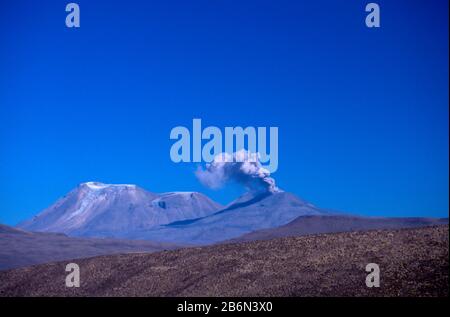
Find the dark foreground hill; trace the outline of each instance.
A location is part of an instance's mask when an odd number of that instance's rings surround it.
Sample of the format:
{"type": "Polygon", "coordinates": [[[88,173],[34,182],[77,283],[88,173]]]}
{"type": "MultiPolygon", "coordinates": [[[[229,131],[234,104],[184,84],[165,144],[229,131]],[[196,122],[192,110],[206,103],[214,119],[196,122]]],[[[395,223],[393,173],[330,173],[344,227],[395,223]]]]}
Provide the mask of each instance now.
{"type": "Polygon", "coordinates": [[[75,238],[69,237],[63,234],[53,233],[47,233],[29,232],[19,229],[12,228],[4,225],[0,225],[0,270],[69,259],[78,258],[83,258],[101,255],[134,252],[152,252],[175,248],[174,244],[158,243],[149,241],[108,239],[80,238],[75,238]]]}
{"type": "Polygon", "coordinates": [[[448,254],[448,226],[427,227],[427,228],[340,233],[298,237],[180,249],[150,254],[136,254],[105,256],[76,260],[81,272],[81,288],[65,288],[65,266],[68,261],[0,272],[0,296],[448,296],[448,275],[449,269],[448,254]],[[377,263],[381,271],[381,284],[379,288],[368,288],[365,283],[366,275],[365,268],[368,263],[377,263]]]}

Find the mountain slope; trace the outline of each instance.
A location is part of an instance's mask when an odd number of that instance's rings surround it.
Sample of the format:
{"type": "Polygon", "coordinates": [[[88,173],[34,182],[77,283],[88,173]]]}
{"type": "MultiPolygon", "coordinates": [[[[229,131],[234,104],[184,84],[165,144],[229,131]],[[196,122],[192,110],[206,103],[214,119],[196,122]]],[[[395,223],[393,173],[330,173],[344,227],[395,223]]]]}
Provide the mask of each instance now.
{"type": "Polygon", "coordinates": [[[335,215],[320,216],[314,215],[309,216],[301,216],[286,225],[274,228],[258,230],[227,241],[225,242],[242,242],[260,240],[267,240],[276,238],[308,235],[315,234],[371,230],[378,229],[393,229],[423,227],[438,225],[448,225],[448,218],[397,218],[375,217],[363,217],[335,215]]]}
{"type": "Polygon", "coordinates": [[[67,262],[51,263],[28,268],[0,272],[0,296],[286,296],[448,296],[449,253],[448,246],[448,226],[414,229],[390,230],[328,234],[243,243],[225,244],[196,248],[188,248],[150,254],[136,254],[105,256],[78,260],[81,272],[81,284],[79,288],[67,288],[64,282],[67,273],[64,269],[67,262]],[[365,270],[367,263],[377,263],[381,269],[381,288],[367,288],[365,282],[367,274],[365,270]]]}
{"type": "Polygon", "coordinates": [[[0,225],[0,234],[27,234],[27,232],[23,230],[15,228],[1,224],[0,225]]]}
{"type": "Polygon", "coordinates": [[[298,198],[294,195],[290,193],[281,191],[275,193],[265,192],[254,195],[248,194],[245,195],[223,209],[211,215],[205,217],[184,221],[174,222],[161,227],[148,230],[137,231],[129,234],[127,238],[136,238],[170,242],[174,243],[207,244],[233,238],[249,232],[261,229],[277,227],[286,224],[300,216],[307,215],[325,215],[329,213],[320,209],[298,198]]]}
{"type": "Polygon", "coordinates": [[[81,184],[67,195],[33,218],[18,225],[19,228],[32,231],[53,232],[60,232],[76,236],[111,237],[117,237],[124,236],[129,232],[137,230],[148,229],[159,225],[181,220],[202,217],[209,215],[220,209],[221,206],[200,193],[188,192],[180,192],[160,194],[151,193],[135,185],[117,185],[90,182],[81,184]]]}
{"type": "Polygon", "coordinates": [[[18,230],[4,225],[0,225],[0,270],[56,261],[65,260],[111,254],[137,252],[153,252],[168,249],[172,249],[176,247],[172,244],[133,240],[133,241],[110,239],[80,238],[72,238],[62,234],[34,232],[27,232],[22,230],[18,230]]]}

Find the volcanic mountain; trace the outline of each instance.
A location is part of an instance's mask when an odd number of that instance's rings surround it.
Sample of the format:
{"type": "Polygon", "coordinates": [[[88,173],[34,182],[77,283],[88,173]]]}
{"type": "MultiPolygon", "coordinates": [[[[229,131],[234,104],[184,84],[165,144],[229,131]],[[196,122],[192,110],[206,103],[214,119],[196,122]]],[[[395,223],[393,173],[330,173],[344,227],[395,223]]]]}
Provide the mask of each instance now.
{"type": "Polygon", "coordinates": [[[127,236],[129,232],[149,229],[161,225],[187,219],[191,219],[208,216],[223,207],[202,194],[195,192],[176,192],[157,194],[149,192],[135,185],[106,184],[95,182],[87,182],[80,185],[47,209],[31,219],[21,223],[16,227],[31,231],[64,233],[74,236],[113,237],[120,237],[127,236]]]}
{"type": "Polygon", "coordinates": [[[117,185],[90,182],[82,184],[35,217],[18,225],[18,228],[30,231],[64,233],[71,236],[94,237],[146,240],[182,245],[205,245],[229,240],[236,241],[259,240],[268,237],[298,236],[308,234],[391,228],[402,228],[426,226],[437,223],[448,223],[448,219],[402,218],[378,218],[358,217],[321,209],[291,193],[280,190],[253,191],[248,192],[226,206],[221,206],[202,194],[194,192],[176,192],[157,194],[149,192],[135,185],[117,185]]]}
{"type": "Polygon", "coordinates": [[[148,230],[137,231],[126,236],[127,238],[155,240],[176,243],[205,244],[213,243],[232,238],[257,230],[277,227],[288,223],[301,216],[314,215],[330,215],[328,211],[320,209],[290,193],[282,191],[271,192],[246,193],[223,209],[218,211],[211,215],[183,221],[177,221],[172,223],[148,230]]]}
{"type": "Polygon", "coordinates": [[[278,190],[273,192],[246,193],[223,209],[204,217],[175,222],[147,230],[143,230],[129,233],[126,238],[168,242],[178,244],[188,244],[203,245],[228,241],[235,242],[254,240],[264,240],[274,237],[297,236],[321,233],[363,231],[378,229],[392,229],[420,227],[442,224],[448,224],[448,219],[414,218],[363,217],[330,211],[319,208],[299,198],[291,193],[278,190]]]}
{"type": "Polygon", "coordinates": [[[249,192],[243,195],[225,207],[221,206],[202,194],[194,192],[176,192],[157,194],[149,192],[135,185],[106,184],[94,182],[87,182],[80,185],[47,209],[31,219],[21,223],[17,227],[28,231],[65,233],[71,236],[125,238],[140,239],[187,244],[207,244],[233,238],[257,230],[276,227],[286,224],[300,216],[311,215],[325,215],[329,212],[320,209],[290,193],[279,190],[275,191],[249,192]]]}

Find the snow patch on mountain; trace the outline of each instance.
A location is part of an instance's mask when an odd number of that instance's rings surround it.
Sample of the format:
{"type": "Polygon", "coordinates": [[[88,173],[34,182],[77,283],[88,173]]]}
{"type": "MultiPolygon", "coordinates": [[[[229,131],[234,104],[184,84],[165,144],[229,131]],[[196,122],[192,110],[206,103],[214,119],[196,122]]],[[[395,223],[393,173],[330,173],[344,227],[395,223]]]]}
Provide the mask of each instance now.
{"type": "Polygon", "coordinates": [[[136,188],[136,185],[132,184],[108,184],[97,182],[91,182],[93,181],[89,182],[83,183],[80,185],[84,185],[91,189],[96,190],[100,190],[102,189],[114,187],[115,188],[124,188],[122,187],[129,188],[136,188]]]}

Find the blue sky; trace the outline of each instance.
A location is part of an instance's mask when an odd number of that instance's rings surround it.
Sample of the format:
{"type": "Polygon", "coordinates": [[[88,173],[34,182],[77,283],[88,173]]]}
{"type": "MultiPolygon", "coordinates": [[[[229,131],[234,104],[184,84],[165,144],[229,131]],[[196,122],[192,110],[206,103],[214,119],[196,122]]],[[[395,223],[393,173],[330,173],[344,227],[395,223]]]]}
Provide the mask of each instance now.
{"type": "Polygon", "coordinates": [[[223,203],[229,202],[243,191],[232,185],[215,192],[205,188],[195,178],[196,163],[175,164],[170,159],[170,130],[178,125],[191,126],[193,118],[201,118],[205,126],[279,126],[279,167],[274,176],[279,186],[321,207],[368,215],[448,217],[449,162],[448,131],[448,1],[378,1],[381,8],[381,29],[369,29],[364,25],[366,1],[252,1],[244,0],[92,1],[80,0],[81,26],[78,30],[65,28],[65,6],[69,1],[10,1],[0,3],[0,223],[14,224],[37,213],[82,182],[94,180],[109,183],[134,183],[151,191],[191,190],[200,191],[223,203]]]}

